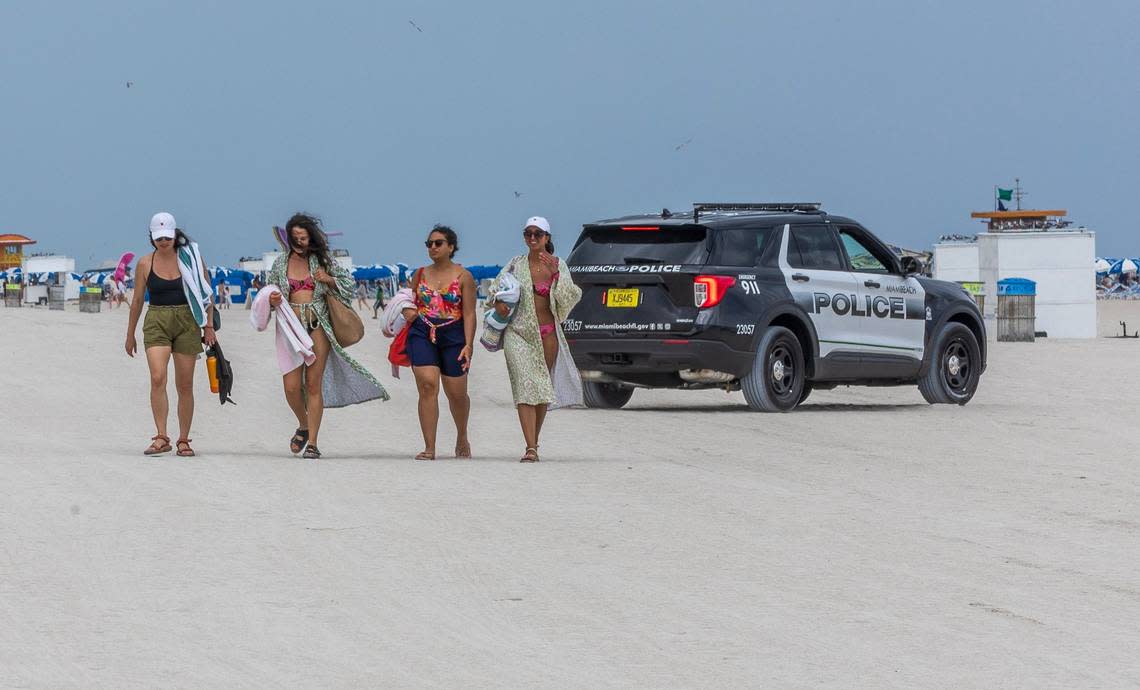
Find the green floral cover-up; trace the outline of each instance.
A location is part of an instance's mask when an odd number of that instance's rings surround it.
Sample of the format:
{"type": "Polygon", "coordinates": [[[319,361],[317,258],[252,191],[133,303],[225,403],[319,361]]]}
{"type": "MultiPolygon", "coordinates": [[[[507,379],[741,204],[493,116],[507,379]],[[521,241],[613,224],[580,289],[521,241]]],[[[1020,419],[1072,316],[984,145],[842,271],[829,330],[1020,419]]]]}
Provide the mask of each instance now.
{"type": "MultiPolygon", "coordinates": [[[[337,408],[377,399],[388,400],[390,396],[381,384],[363,366],[348,355],[335,338],[329,314],[327,299],[337,299],[351,308],[354,294],[354,281],[347,271],[334,262],[330,273],[336,282],[336,290],[331,292],[329,286],[314,279],[315,286],[311,308],[332,346],[322,383],[323,400],[325,408],[337,408]]],[[[285,301],[279,308],[287,308],[291,291],[287,275],[288,253],[277,258],[267,275],[267,283],[277,286],[285,301]]],[[[309,255],[310,274],[314,274],[320,265],[315,255],[309,255]]]]}
{"type": "Polygon", "coordinates": [[[559,258],[559,277],[551,288],[550,301],[555,320],[559,349],[554,368],[547,370],[535,307],[533,285],[527,255],[513,258],[493,282],[488,291],[488,307],[493,301],[493,295],[498,291],[500,278],[511,271],[520,284],[520,300],[514,316],[503,335],[503,351],[505,356],[515,404],[537,405],[546,404],[552,409],[583,405],[581,379],[570,353],[561,325],[581,297],[581,290],[573,281],[567,264],[559,258]]]}

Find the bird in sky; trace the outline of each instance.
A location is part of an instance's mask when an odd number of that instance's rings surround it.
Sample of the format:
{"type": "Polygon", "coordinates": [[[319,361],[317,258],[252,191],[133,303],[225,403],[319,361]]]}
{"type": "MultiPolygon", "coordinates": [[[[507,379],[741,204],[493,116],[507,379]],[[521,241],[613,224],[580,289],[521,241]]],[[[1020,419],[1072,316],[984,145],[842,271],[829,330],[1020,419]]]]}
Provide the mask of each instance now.
{"type": "Polygon", "coordinates": [[[133,86],[134,82],[132,81],[127,81],[126,83],[126,87],[129,88],[130,88],[133,86]]]}
{"type": "Polygon", "coordinates": [[[423,33],[423,31],[414,21],[409,19],[408,23],[415,28],[418,32],[423,33]]]}
{"type": "Polygon", "coordinates": [[[679,151],[681,150],[689,144],[693,140],[690,136],[690,138],[675,147],[675,151],[679,151]]]}
{"type": "Polygon", "coordinates": [[[520,198],[524,195],[518,191],[514,191],[514,195],[516,199],[519,198],[520,198]]]}

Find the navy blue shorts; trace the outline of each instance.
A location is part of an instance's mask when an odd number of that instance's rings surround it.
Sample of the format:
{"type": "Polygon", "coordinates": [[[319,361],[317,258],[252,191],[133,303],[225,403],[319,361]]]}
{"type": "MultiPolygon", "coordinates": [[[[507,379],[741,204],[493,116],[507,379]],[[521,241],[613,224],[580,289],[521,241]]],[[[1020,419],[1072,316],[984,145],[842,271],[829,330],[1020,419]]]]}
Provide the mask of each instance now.
{"type": "MultiPolygon", "coordinates": [[[[433,366],[439,368],[443,376],[460,377],[466,375],[458,358],[466,343],[466,339],[462,319],[451,324],[436,329],[436,343],[430,341],[430,329],[422,316],[413,322],[406,341],[406,349],[413,367],[420,366],[433,366]]],[[[441,320],[435,323],[445,322],[441,320]]]]}

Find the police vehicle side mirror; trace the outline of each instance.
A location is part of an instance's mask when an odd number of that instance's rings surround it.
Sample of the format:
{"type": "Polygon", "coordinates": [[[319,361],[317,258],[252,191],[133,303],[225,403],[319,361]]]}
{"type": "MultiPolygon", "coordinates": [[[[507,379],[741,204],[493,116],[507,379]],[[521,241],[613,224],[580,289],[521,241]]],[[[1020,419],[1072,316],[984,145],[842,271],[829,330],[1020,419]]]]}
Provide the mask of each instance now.
{"type": "Polygon", "coordinates": [[[900,267],[904,276],[914,275],[922,273],[922,263],[914,257],[910,256],[905,256],[900,259],[900,267]]]}

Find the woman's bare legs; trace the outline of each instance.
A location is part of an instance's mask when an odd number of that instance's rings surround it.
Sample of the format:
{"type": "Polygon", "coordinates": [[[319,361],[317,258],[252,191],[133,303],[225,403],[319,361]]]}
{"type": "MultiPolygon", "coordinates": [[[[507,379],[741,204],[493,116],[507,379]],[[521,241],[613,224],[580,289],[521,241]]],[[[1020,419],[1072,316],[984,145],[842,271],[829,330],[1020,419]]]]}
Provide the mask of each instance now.
{"type": "Polygon", "coordinates": [[[306,407],[306,418],[308,422],[309,434],[308,446],[317,446],[318,435],[324,409],[322,386],[324,372],[331,350],[331,346],[327,336],[321,328],[317,327],[311,335],[313,342],[313,351],[316,359],[312,365],[303,365],[304,371],[304,388],[307,396],[306,407]]]}
{"type": "MultiPolygon", "coordinates": [[[[548,371],[552,371],[557,358],[559,347],[558,341],[556,333],[552,333],[542,339],[545,360],[548,371]]],[[[536,411],[535,448],[537,445],[539,438],[548,407],[547,405],[537,405],[536,411]]]]}
{"type": "Polygon", "coordinates": [[[150,375],[150,402],[157,435],[162,436],[168,436],[167,429],[167,421],[169,406],[166,387],[168,379],[168,366],[172,351],[171,346],[154,346],[145,349],[150,375]]]}
{"type": "Polygon", "coordinates": [[[456,440],[456,457],[463,458],[471,458],[471,451],[468,436],[468,422],[470,410],[470,401],[467,381],[468,377],[466,375],[458,377],[441,376],[442,386],[448,399],[450,411],[456,426],[457,435],[456,440]]]}
{"type": "Polygon", "coordinates": [[[436,440],[439,414],[438,401],[441,374],[439,368],[435,366],[413,366],[412,370],[417,384],[418,395],[418,414],[425,447],[424,451],[416,457],[420,459],[434,459],[436,451],[436,440]]]}
{"type": "Polygon", "coordinates": [[[176,389],[178,398],[177,407],[177,412],[180,431],[179,439],[188,439],[192,423],[194,410],[193,377],[198,356],[177,353],[173,353],[176,389]]]}

